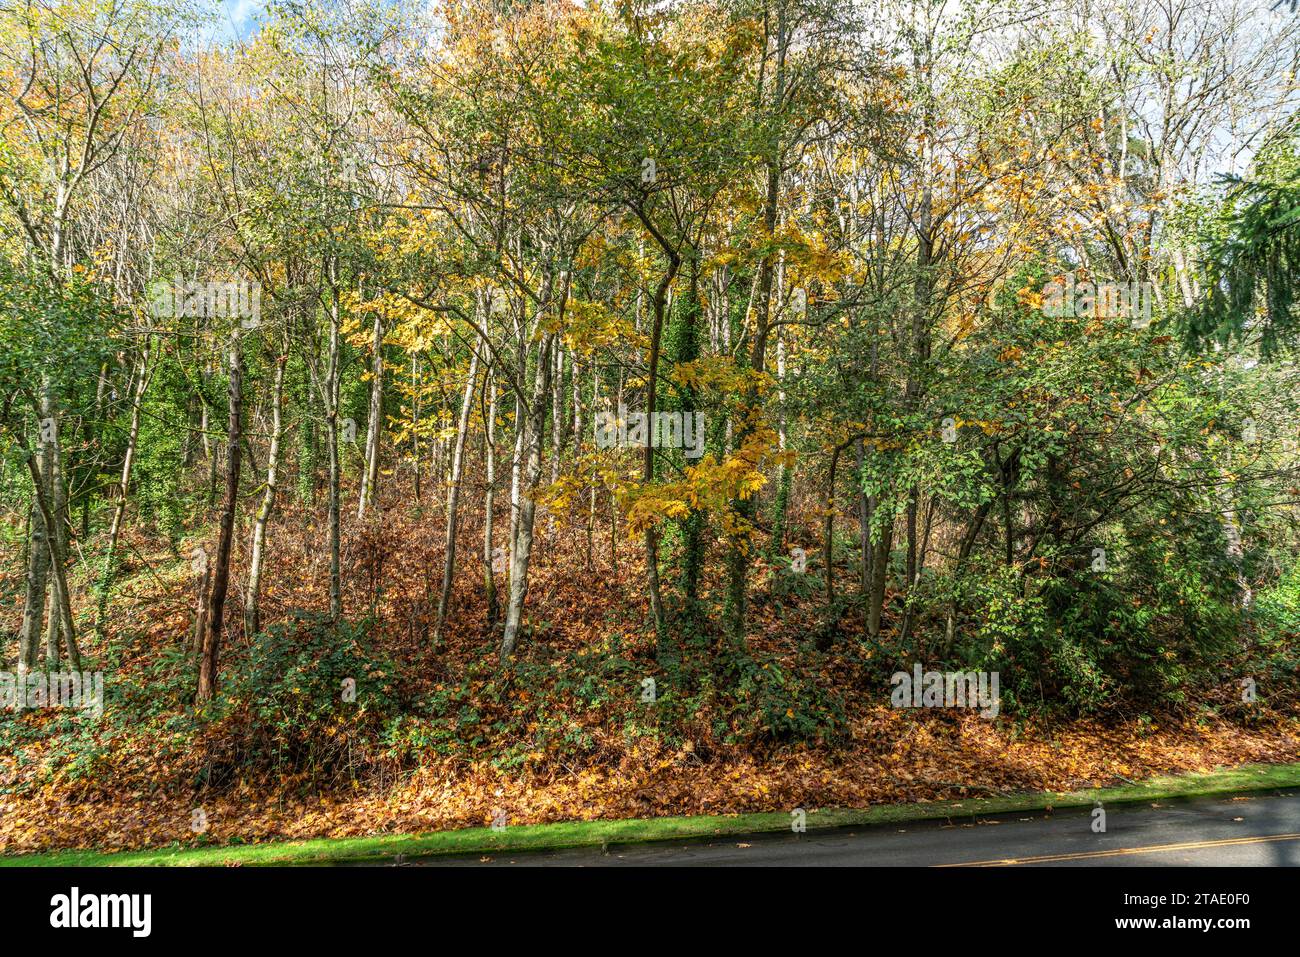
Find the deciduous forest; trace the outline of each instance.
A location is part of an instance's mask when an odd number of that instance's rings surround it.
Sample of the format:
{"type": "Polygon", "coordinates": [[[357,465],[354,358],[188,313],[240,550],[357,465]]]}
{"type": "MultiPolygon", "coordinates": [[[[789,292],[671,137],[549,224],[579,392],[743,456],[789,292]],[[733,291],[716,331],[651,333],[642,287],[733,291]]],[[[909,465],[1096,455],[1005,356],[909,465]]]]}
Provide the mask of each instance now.
{"type": "Polygon", "coordinates": [[[1157,773],[1300,760],[1300,375],[1295,362],[1300,251],[1300,13],[1262,0],[274,0],[236,30],[226,10],[179,0],[4,0],[0,24],[0,850],[132,849],[591,820],[854,807],[1131,783],[1157,773]]]}

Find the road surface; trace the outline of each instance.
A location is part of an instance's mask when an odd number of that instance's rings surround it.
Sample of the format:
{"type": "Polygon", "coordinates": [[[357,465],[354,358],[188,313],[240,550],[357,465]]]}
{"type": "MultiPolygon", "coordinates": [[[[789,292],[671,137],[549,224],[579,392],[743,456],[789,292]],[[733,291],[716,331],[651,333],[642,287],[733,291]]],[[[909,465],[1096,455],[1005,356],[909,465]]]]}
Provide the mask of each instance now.
{"type": "Polygon", "coordinates": [[[405,864],[423,866],[900,866],[1300,866],[1300,790],[1105,807],[1105,833],[1094,833],[1091,808],[989,816],[985,818],[811,831],[805,834],[770,834],[689,841],[548,852],[495,853],[485,856],[422,859],[405,864]]]}

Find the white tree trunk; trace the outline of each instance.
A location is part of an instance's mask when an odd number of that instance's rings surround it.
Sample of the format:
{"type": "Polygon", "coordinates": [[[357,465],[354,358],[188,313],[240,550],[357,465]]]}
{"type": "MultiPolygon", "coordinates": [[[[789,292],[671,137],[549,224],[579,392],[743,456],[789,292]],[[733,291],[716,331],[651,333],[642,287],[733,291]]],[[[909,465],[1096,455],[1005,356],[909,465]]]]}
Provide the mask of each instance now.
{"type": "Polygon", "coordinates": [[[531,554],[535,508],[533,492],[539,484],[542,467],[542,448],[551,370],[551,345],[554,335],[547,332],[539,345],[539,354],[527,420],[521,432],[527,458],[521,487],[519,491],[518,522],[515,545],[511,553],[509,593],[504,631],[500,649],[500,658],[504,662],[515,649],[528,587],[528,571],[531,554]]]}
{"type": "Polygon", "coordinates": [[[282,356],[277,363],[273,386],[272,407],[272,422],[266,480],[262,501],[255,519],[252,541],[249,577],[245,595],[245,635],[250,636],[260,631],[260,588],[264,564],[267,525],[275,507],[278,488],[278,469],[280,456],[282,429],[283,385],[286,358],[282,356]]]}
{"type": "Polygon", "coordinates": [[[382,429],[383,373],[383,328],[381,315],[376,311],[372,335],[373,359],[371,373],[369,404],[369,417],[365,453],[365,464],[360,491],[357,516],[359,520],[364,518],[367,508],[375,494],[378,476],[380,444],[382,429]]]}
{"type": "Polygon", "coordinates": [[[446,510],[446,535],[444,569],[433,640],[435,647],[440,643],[453,584],[456,552],[456,536],[458,521],[458,507],[465,443],[476,384],[479,352],[475,349],[472,354],[457,425],[457,434],[452,454],[450,484],[448,492],[446,510]]]}
{"type": "Polygon", "coordinates": [[[483,548],[484,578],[489,627],[495,627],[498,614],[498,603],[494,570],[495,557],[493,541],[494,519],[493,513],[494,507],[496,472],[496,448],[497,383],[490,365],[486,371],[488,398],[484,424],[485,436],[486,479],[483,548]]]}

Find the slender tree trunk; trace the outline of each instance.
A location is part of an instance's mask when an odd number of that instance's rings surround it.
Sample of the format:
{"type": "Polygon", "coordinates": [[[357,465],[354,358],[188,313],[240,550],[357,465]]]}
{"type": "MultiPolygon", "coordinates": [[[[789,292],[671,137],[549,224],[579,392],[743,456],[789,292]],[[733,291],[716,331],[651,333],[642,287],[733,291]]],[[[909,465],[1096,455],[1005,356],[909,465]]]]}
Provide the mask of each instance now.
{"type": "Polygon", "coordinates": [[[129,429],[127,446],[117,487],[117,501],[110,527],[107,549],[107,563],[111,565],[122,528],[127,502],[131,473],[135,458],[141,424],[142,403],[150,377],[147,357],[142,357],[133,397],[132,415],[129,429]]]}
{"type": "Polygon", "coordinates": [[[839,444],[832,452],[829,468],[824,523],[823,562],[825,577],[825,591],[827,606],[830,607],[834,603],[833,558],[833,540],[836,504],[836,487],[837,469],[839,457],[845,446],[839,444]]]}
{"type": "Polygon", "coordinates": [[[260,588],[264,564],[267,527],[276,504],[278,489],[279,465],[282,431],[283,385],[287,356],[283,355],[278,358],[274,377],[271,414],[272,424],[268,456],[266,480],[262,501],[255,519],[252,541],[249,575],[245,596],[244,618],[246,636],[256,635],[260,630],[260,588]]]}
{"type": "Polygon", "coordinates": [[[465,444],[476,385],[478,364],[478,353],[475,349],[472,354],[457,425],[457,434],[452,455],[450,486],[448,493],[446,509],[446,534],[444,568],[433,640],[435,647],[440,644],[451,595],[455,569],[456,549],[456,535],[458,524],[458,508],[465,444]]]}
{"type": "Polygon", "coordinates": [[[417,504],[421,501],[422,490],[420,457],[421,453],[419,437],[419,428],[421,405],[421,393],[418,354],[413,354],[411,378],[415,391],[412,404],[411,425],[414,492],[417,504]]]}
{"type": "Polygon", "coordinates": [[[330,311],[329,353],[326,384],[327,448],[329,463],[329,499],[328,508],[330,567],[330,620],[336,623],[342,619],[341,568],[341,530],[340,526],[341,498],[341,471],[338,426],[340,386],[340,326],[339,295],[337,284],[333,284],[330,311]]]}
{"type": "MultiPolygon", "coordinates": [[[[783,460],[779,468],[776,499],[774,506],[771,539],[769,554],[774,557],[784,552],[789,502],[792,484],[792,470],[783,460]]],[[[778,448],[783,451],[787,444],[787,427],[784,384],[785,374],[785,344],[782,336],[777,343],[777,369],[779,418],[778,423],[778,448]]]]}
{"type": "Polygon", "coordinates": [[[871,503],[862,488],[863,473],[865,465],[865,440],[859,439],[856,445],[857,471],[856,470],[857,492],[856,496],[859,516],[860,588],[861,595],[865,597],[869,589],[871,553],[870,544],[871,503]]]}
{"type": "Polygon", "coordinates": [[[483,553],[485,593],[487,608],[487,622],[490,629],[495,628],[499,614],[499,605],[494,570],[494,547],[493,543],[495,484],[496,480],[496,446],[497,384],[490,364],[485,375],[485,390],[488,394],[488,400],[484,415],[486,486],[484,500],[485,516],[484,520],[483,553]]]}
{"type": "Polygon", "coordinates": [[[206,398],[202,398],[201,427],[207,465],[206,500],[209,511],[214,507],[216,491],[216,478],[218,469],[217,460],[217,445],[210,438],[211,418],[206,398]]]}
{"type": "MultiPolygon", "coordinates": [[[[910,585],[914,588],[919,583],[921,571],[924,569],[930,534],[933,526],[933,514],[935,506],[935,500],[932,496],[928,502],[924,522],[924,531],[920,539],[918,552],[916,577],[910,585]]],[[[915,618],[913,606],[910,602],[905,607],[902,626],[900,630],[900,642],[906,642],[911,633],[915,618]]],[[[925,651],[923,646],[920,651],[925,651]]]]}
{"type": "Polygon", "coordinates": [[[575,453],[581,448],[583,441],[584,419],[581,392],[581,369],[575,352],[571,357],[570,363],[571,371],[571,399],[573,410],[573,445],[575,453]]]}
{"type": "Polygon", "coordinates": [[[221,515],[216,557],[212,564],[211,583],[205,615],[206,624],[200,656],[197,701],[203,703],[212,699],[218,687],[219,663],[225,601],[228,589],[230,559],[238,499],[241,459],[241,433],[243,365],[238,340],[234,339],[230,348],[228,400],[229,426],[227,445],[226,491],[221,515]]]}
{"type": "MultiPolygon", "coordinates": [[[[684,610],[692,631],[697,630],[700,617],[699,588],[704,566],[704,543],[705,515],[702,510],[692,509],[688,515],[679,522],[681,536],[680,579],[684,610]]],[[[692,363],[699,359],[699,349],[701,305],[699,291],[699,255],[692,248],[689,263],[689,280],[682,308],[678,310],[678,324],[673,361],[681,366],[692,363]]],[[[687,385],[678,390],[684,433],[688,417],[694,421],[699,414],[695,387],[687,385]]],[[[703,420],[696,420],[695,424],[702,438],[705,433],[703,420]]]]}
{"type": "MultiPolygon", "coordinates": [[[[586,568],[590,571],[594,566],[594,531],[597,497],[597,486],[594,476],[589,490],[589,502],[586,535],[587,542],[586,555],[586,568]]],[[[592,388],[592,401],[591,405],[593,420],[598,413],[600,383],[599,368],[593,361],[592,366],[593,383],[592,388]]],[[[576,433],[577,437],[576,444],[580,447],[584,441],[584,435],[580,425],[576,433]]]]}
{"type": "Polygon", "coordinates": [[[868,635],[873,639],[879,637],[886,589],[889,559],[893,536],[893,525],[891,520],[882,530],[881,539],[874,545],[871,567],[871,588],[868,604],[868,635]]]}
{"type": "MultiPolygon", "coordinates": [[[[73,669],[80,670],[81,662],[72,622],[69,593],[63,566],[58,555],[54,553],[55,549],[53,536],[47,535],[45,540],[46,554],[49,566],[53,569],[55,594],[61,610],[63,620],[69,624],[65,636],[67,640],[70,662],[73,669]]],[[[42,479],[34,456],[28,456],[27,464],[34,483],[37,506],[47,529],[55,526],[55,519],[43,486],[42,479]]],[[[20,660],[20,670],[28,670],[35,665],[35,647],[39,634],[39,627],[32,640],[31,658],[26,669],[20,660]]]]}
{"type": "Polygon", "coordinates": [[[546,333],[541,341],[527,418],[524,428],[524,444],[526,459],[519,497],[519,517],[515,544],[511,552],[510,580],[504,632],[499,651],[502,662],[506,661],[516,646],[528,584],[528,570],[531,554],[535,508],[533,493],[540,481],[546,412],[550,384],[552,333],[546,333]]]}
{"type": "Polygon", "coordinates": [[[212,571],[211,562],[205,562],[200,578],[197,601],[195,611],[195,622],[190,637],[188,652],[193,655],[196,662],[199,661],[206,633],[207,605],[212,571]]]}
{"type": "MultiPolygon", "coordinates": [[[[553,485],[559,479],[561,464],[562,451],[567,439],[568,420],[564,413],[564,401],[565,397],[564,378],[565,365],[563,349],[557,347],[554,351],[554,366],[552,382],[552,436],[550,466],[550,481],[553,485]]],[[[553,512],[548,516],[547,527],[548,540],[554,542],[557,529],[557,518],[553,512]]]]}
{"type": "MultiPolygon", "coordinates": [[[[38,503],[39,488],[34,487],[30,515],[30,527],[23,616],[19,634],[19,653],[17,670],[21,673],[35,669],[38,661],[39,639],[43,629],[50,561],[46,522],[38,503]]],[[[43,481],[38,469],[33,469],[32,480],[36,483],[43,481]]]]}
{"type": "MultiPolygon", "coordinates": [[[[667,293],[680,267],[681,258],[674,250],[664,249],[670,263],[657,288],[652,301],[653,311],[653,325],[650,338],[650,352],[646,388],[646,421],[649,429],[643,456],[643,481],[649,486],[655,479],[653,437],[657,395],[658,373],[663,327],[665,318],[667,293]]],[[[666,633],[666,619],[661,590],[658,565],[658,549],[659,535],[657,526],[652,525],[644,532],[644,543],[647,585],[657,640],[662,640],[666,633]]]]}
{"type": "MultiPolygon", "coordinates": [[[[930,182],[933,148],[929,132],[935,124],[931,106],[926,106],[922,115],[921,169],[923,178],[915,227],[917,245],[914,289],[915,305],[911,316],[909,369],[906,380],[904,401],[906,410],[913,414],[919,409],[926,385],[924,380],[931,355],[931,330],[935,283],[933,271],[937,261],[934,227],[934,207],[933,188],[930,182]]],[[[919,553],[919,487],[914,484],[908,489],[905,513],[906,552],[903,588],[909,596],[919,577],[923,557],[919,553]]],[[[911,620],[905,618],[904,634],[911,620]]]]}
{"type": "Polygon", "coordinates": [[[49,404],[49,384],[43,382],[35,451],[27,459],[33,485],[33,496],[30,513],[28,563],[24,601],[24,612],[19,634],[19,656],[17,669],[20,674],[36,668],[38,664],[41,637],[45,619],[51,561],[49,538],[52,530],[43,502],[49,457],[50,430],[46,422],[49,404]]]}
{"type": "MultiPolygon", "coordinates": [[[[511,516],[508,540],[511,553],[515,552],[520,516],[520,487],[524,453],[526,413],[522,399],[516,395],[514,424],[515,432],[515,441],[512,454],[511,469],[510,511],[511,516]]],[[[525,368],[521,362],[520,369],[525,368]]]]}
{"type": "Polygon", "coordinates": [[[44,447],[43,469],[53,523],[47,522],[47,534],[52,563],[58,566],[53,579],[46,630],[46,670],[57,670],[60,661],[61,633],[70,629],[71,621],[65,621],[64,610],[70,606],[70,597],[63,592],[66,587],[65,576],[57,573],[65,568],[67,549],[67,496],[63,473],[63,462],[59,418],[50,391],[46,390],[43,396],[43,422],[49,426],[50,436],[44,447]]]}
{"type": "Polygon", "coordinates": [[[107,611],[108,593],[112,585],[115,572],[116,552],[125,517],[131,478],[141,427],[143,401],[152,372],[149,366],[149,348],[141,358],[132,398],[132,411],[126,451],[116,490],[117,500],[111,522],[102,575],[100,580],[94,633],[101,637],[103,632],[103,621],[107,611]]]}
{"type": "Polygon", "coordinates": [[[906,539],[905,574],[906,588],[909,593],[919,577],[918,560],[918,488],[914,486],[909,492],[905,515],[906,539]]]}
{"type": "Polygon", "coordinates": [[[365,517],[366,510],[376,492],[379,464],[379,454],[382,430],[383,380],[383,331],[382,318],[377,310],[374,321],[372,336],[373,359],[372,363],[369,400],[369,416],[365,454],[365,464],[360,491],[357,516],[359,520],[365,517]]]}

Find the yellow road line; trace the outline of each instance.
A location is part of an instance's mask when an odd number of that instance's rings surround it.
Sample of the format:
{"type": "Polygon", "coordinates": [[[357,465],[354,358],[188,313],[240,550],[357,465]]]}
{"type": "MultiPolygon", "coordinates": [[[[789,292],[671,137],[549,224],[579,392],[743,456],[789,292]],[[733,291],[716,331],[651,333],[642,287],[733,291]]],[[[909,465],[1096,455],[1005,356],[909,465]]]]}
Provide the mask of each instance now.
{"type": "Polygon", "coordinates": [[[1010,858],[973,862],[966,862],[934,865],[940,867],[1012,866],[1026,864],[1112,857],[1149,853],[1244,845],[1282,841],[1300,840],[1300,833],[1225,839],[1213,841],[1189,842],[1118,849],[1016,858],[1010,858]]]}

